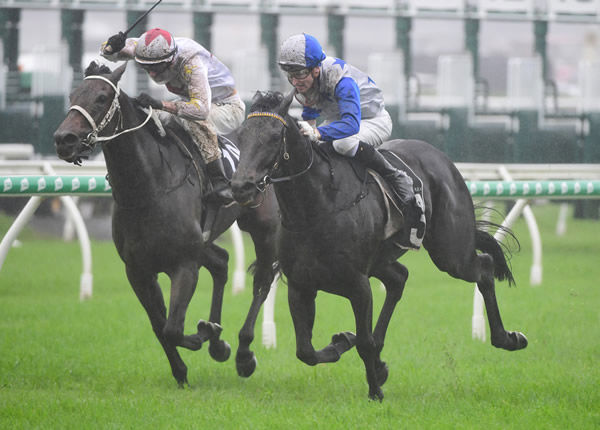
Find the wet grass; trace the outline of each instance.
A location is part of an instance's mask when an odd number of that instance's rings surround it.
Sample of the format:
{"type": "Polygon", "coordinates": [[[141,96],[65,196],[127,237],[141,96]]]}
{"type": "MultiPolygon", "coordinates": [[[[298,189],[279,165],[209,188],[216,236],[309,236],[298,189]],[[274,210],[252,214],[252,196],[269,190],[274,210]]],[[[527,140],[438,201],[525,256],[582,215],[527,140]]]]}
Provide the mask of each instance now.
{"type": "MultiPolygon", "coordinates": [[[[190,387],[178,389],[145,314],[127,282],[122,265],[111,242],[93,242],[94,298],[79,303],[78,295],[81,260],[78,244],[38,237],[30,231],[21,236],[22,246],[11,250],[0,273],[0,428],[47,428],[276,429],[485,428],[489,429],[524,428],[600,428],[600,371],[597,364],[600,356],[600,290],[597,285],[600,225],[597,221],[569,219],[567,236],[555,236],[556,205],[534,208],[543,239],[544,280],[541,286],[529,287],[531,248],[524,221],[514,226],[523,248],[511,261],[518,286],[510,289],[506,283],[497,284],[497,295],[506,329],[522,330],[531,342],[526,350],[510,353],[470,338],[473,286],[438,272],[423,251],[409,254],[402,260],[411,273],[403,298],[390,325],[383,355],[390,368],[383,404],[368,401],[364,369],[356,351],[350,351],[338,363],[308,367],[295,358],[295,339],[287,306],[285,284],[281,283],[276,299],[277,349],[265,349],[261,344],[261,330],[258,322],[254,347],[259,363],[255,374],[246,380],[237,376],[233,357],[239,331],[250,302],[250,287],[234,297],[228,284],[223,313],[224,338],[232,345],[232,357],[225,364],[212,361],[204,348],[199,352],[180,351],[188,366],[190,387]]],[[[335,332],[354,328],[350,306],[344,299],[321,293],[318,297],[314,344],[322,348],[335,332]]],[[[207,317],[211,288],[205,270],[188,312],[187,331],[192,331],[198,319],[207,317]]],[[[375,281],[373,291],[377,311],[382,304],[383,293],[375,281]]],[[[1,218],[0,232],[8,228],[8,219],[1,218]]],[[[161,276],[164,291],[168,291],[167,279],[161,276]]]]}

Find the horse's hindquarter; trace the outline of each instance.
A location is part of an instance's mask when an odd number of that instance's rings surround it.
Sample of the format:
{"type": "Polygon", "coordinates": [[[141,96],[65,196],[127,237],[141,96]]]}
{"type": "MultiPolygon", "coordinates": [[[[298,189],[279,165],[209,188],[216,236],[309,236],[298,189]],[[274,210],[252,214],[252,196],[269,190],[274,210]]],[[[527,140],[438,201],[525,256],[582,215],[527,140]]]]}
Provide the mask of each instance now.
{"type": "Polygon", "coordinates": [[[436,247],[442,242],[447,246],[460,243],[470,247],[474,243],[475,219],[472,198],[460,173],[451,160],[441,151],[426,142],[414,140],[393,140],[383,144],[379,149],[387,149],[392,151],[408,164],[423,182],[423,195],[426,208],[427,228],[424,240],[424,245],[429,251],[433,240],[437,240],[436,247]]]}

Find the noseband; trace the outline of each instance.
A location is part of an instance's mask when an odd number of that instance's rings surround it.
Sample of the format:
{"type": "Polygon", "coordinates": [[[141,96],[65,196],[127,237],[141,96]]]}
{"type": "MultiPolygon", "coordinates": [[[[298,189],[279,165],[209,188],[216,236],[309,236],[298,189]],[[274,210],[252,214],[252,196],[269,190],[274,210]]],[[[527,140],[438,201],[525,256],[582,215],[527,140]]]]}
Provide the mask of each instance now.
{"type": "Polygon", "coordinates": [[[288,129],[288,125],[285,119],[281,116],[273,112],[253,112],[248,115],[247,119],[255,117],[270,117],[276,119],[282,123],[284,127],[282,130],[282,138],[281,136],[282,144],[280,154],[279,156],[270,170],[262,179],[255,184],[258,191],[262,193],[265,191],[267,186],[274,183],[290,181],[306,173],[312,166],[314,159],[314,151],[310,142],[308,145],[311,151],[311,157],[308,166],[301,171],[292,175],[274,178],[270,175],[278,166],[281,159],[288,162],[290,156],[287,150],[286,131],[288,129]]]}
{"type": "Polygon", "coordinates": [[[82,107],[78,105],[72,105],[69,109],[69,113],[72,109],[82,114],[92,128],[89,134],[81,141],[83,145],[92,150],[93,150],[97,142],[102,142],[111,140],[123,134],[137,130],[143,127],[149,120],[152,116],[154,110],[149,105],[149,112],[147,118],[139,125],[135,127],[121,131],[111,136],[98,136],[99,134],[113,118],[115,113],[119,112],[119,125],[122,125],[122,119],[121,110],[119,102],[120,91],[120,87],[105,77],[97,75],[84,77],[84,80],[90,80],[92,79],[104,81],[110,85],[115,92],[111,105],[98,126],[92,116],[82,107]]]}

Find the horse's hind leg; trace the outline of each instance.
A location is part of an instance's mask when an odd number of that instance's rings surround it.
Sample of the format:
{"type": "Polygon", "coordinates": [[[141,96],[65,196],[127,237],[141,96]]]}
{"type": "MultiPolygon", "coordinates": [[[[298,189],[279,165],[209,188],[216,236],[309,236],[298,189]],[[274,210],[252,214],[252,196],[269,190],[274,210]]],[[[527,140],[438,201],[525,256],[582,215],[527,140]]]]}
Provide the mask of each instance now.
{"type": "Polygon", "coordinates": [[[384,302],[373,333],[375,343],[376,355],[376,367],[377,377],[379,385],[383,385],[387,379],[388,373],[388,369],[386,363],[382,361],[380,355],[384,345],[387,330],[392,315],[398,302],[402,296],[406,281],[408,277],[408,271],[406,267],[398,262],[374,267],[371,274],[382,281],[386,290],[386,294],[384,302]]]}
{"type": "MultiPolygon", "coordinates": [[[[255,325],[260,310],[267,297],[276,274],[276,269],[272,266],[276,260],[276,254],[274,234],[267,234],[263,231],[250,231],[254,243],[256,258],[254,275],[253,280],[253,296],[249,311],[242,327],[239,333],[239,344],[236,356],[236,368],[239,376],[248,377],[252,375],[255,370],[257,362],[256,357],[250,346],[254,339],[255,325]]],[[[242,227],[247,230],[251,230],[247,226],[243,222],[242,227]]]]}
{"type": "Polygon", "coordinates": [[[477,256],[480,270],[480,275],[477,284],[478,288],[484,299],[491,335],[491,343],[496,347],[512,351],[522,349],[527,346],[527,339],[522,333],[518,332],[506,331],[502,322],[495,293],[494,274],[494,266],[492,257],[488,254],[482,253],[477,256]]]}
{"type": "Polygon", "coordinates": [[[126,266],[126,271],[128,279],[135,293],[148,315],[152,328],[164,351],[170,364],[173,376],[181,388],[187,381],[187,367],[181,358],[176,348],[172,343],[168,342],[164,335],[163,330],[166,324],[166,308],[162,292],[158,283],[156,274],[142,273],[126,266]]]}

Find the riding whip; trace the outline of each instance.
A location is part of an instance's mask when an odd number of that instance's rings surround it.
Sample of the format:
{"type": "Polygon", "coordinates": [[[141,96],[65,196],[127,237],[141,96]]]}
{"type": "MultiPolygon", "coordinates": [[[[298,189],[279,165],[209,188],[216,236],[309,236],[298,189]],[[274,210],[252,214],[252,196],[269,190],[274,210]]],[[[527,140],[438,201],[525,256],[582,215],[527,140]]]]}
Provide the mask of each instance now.
{"type": "Polygon", "coordinates": [[[155,8],[162,2],[162,0],[158,0],[153,6],[142,15],[123,33],[125,36],[141,21],[155,8]]]}

